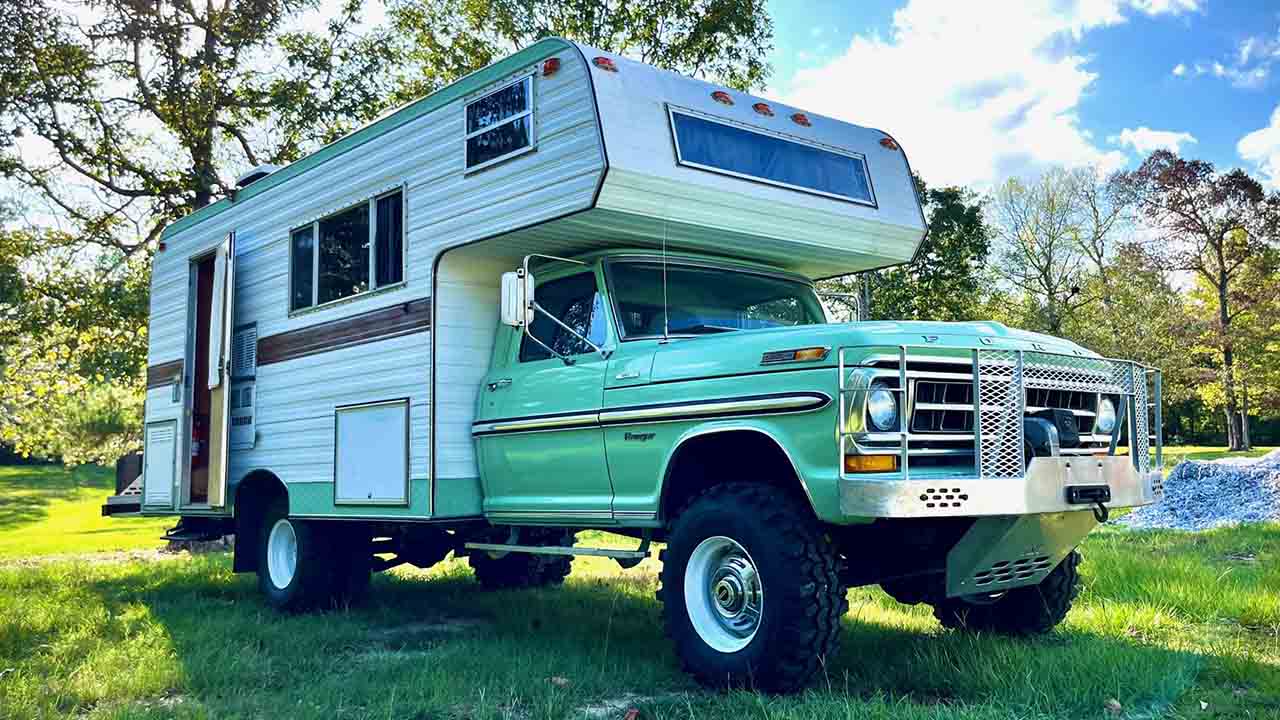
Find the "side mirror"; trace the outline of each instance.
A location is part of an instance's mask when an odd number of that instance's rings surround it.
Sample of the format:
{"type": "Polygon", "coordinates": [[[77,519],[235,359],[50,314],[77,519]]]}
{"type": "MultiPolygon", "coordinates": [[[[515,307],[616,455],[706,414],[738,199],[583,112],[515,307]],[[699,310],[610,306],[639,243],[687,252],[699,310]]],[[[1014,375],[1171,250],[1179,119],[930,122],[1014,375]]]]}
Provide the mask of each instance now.
{"type": "Polygon", "coordinates": [[[534,291],[535,281],[532,274],[524,275],[520,272],[507,272],[502,275],[501,282],[501,322],[506,325],[514,327],[520,327],[532,322],[532,304],[534,300],[534,291]]]}

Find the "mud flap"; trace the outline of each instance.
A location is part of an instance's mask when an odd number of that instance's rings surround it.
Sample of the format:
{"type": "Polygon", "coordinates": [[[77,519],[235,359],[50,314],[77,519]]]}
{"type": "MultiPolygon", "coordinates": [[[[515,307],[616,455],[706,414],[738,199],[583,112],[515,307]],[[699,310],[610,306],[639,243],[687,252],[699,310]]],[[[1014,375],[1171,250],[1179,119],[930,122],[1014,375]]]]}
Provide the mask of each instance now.
{"type": "Polygon", "coordinates": [[[978,519],[947,555],[946,591],[947,597],[999,592],[1018,587],[1037,584],[1067,556],[1098,523],[1090,510],[1075,512],[986,517],[978,519]]]}

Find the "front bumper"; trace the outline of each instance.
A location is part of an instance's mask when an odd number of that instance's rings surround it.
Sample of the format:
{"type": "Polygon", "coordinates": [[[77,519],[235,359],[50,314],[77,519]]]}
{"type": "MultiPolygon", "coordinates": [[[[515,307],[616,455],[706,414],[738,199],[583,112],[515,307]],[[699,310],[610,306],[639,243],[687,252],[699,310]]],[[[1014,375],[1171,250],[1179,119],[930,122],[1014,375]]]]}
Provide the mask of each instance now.
{"type": "Polygon", "coordinates": [[[839,481],[840,508],[846,517],[891,518],[1021,515],[1070,512],[1089,509],[1088,505],[1072,504],[1067,501],[1067,488],[1074,486],[1107,486],[1112,499],[1106,505],[1112,508],[1148,505],[1158,500],[1162,492],[1162,476],[1159,469],[1142,473],[1127,456],[1036,457],[1032,460],[1024,477],[1011,479],[979,478],[948,479],[944,477],[904,480],[896,476],[883,478],[846,476],[839,481]]]}

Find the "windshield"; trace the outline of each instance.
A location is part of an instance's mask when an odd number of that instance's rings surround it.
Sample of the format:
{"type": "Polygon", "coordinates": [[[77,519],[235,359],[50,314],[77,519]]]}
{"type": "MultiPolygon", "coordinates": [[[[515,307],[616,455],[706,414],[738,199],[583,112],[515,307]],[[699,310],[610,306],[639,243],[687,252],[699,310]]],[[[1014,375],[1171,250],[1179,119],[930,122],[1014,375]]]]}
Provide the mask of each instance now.
{"type": "MultiPolygon", "coordinates": [[[[824,323],[825,316],[811,287],[805,283],[746,271],[668,263],[666,270],[666,330],[672,335],[706,334],[751,329],[824,323]]],[[[624,338],[656,337],[664,335],[664,275],[662,262],[615,262],[609,264],[610,286],[624,338]]]]}

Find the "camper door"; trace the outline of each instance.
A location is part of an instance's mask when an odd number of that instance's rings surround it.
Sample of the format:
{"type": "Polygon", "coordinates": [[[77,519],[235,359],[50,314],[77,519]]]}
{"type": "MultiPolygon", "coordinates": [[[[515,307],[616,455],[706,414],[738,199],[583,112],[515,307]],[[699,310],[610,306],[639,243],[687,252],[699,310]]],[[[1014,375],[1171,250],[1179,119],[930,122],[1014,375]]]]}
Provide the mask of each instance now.
{"type": "Polygon", "coordinates": [[[228,465],[231,372],[229,362],[231,347],[235,255],[233,234],[229,234],[214,251],[192,259],[191,267],[191,285],[194,303],[190,315],[188,357],[193,369],[187,409],[189,444],[189,463],[183,506],[220,508],[225,505],[228,465]]]}

